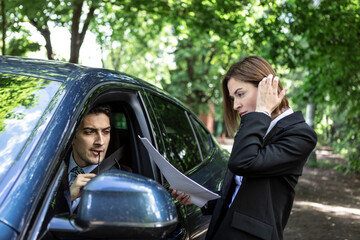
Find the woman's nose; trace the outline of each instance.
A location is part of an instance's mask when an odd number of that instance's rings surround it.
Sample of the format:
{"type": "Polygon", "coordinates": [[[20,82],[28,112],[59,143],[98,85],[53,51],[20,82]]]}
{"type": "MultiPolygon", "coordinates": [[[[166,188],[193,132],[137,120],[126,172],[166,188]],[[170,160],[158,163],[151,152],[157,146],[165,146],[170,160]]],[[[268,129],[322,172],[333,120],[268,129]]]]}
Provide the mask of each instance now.
{"type": "Polygon", "coordinates": [[[234,98],[233,107],[234,110],[239,110],[239,109],[241,106],[241,104],[239,100],[235,99],[234,98]]]}

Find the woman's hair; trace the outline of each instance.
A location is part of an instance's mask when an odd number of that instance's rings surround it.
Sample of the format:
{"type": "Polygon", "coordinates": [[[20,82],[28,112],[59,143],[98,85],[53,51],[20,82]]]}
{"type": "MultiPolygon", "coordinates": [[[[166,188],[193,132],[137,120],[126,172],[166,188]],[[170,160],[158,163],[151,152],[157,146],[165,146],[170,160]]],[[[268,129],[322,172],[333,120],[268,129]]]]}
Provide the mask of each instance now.
{"type": "MultiPolygon", "coordinates": [[[[229,91],[227,86],[230,79],[233,78],[236,80],[251,83],[257,88],[259,83],[264,77],[266,77],[271,73],[275,78],[276,73],[267,61],[261,57],[257,56],[248,56],[231,66],[225,75],[222,81],[223,100],[224,112],[225,124],[228,134],[231,135],[237,130],[240,119],[238,112],[233,109],[233,101],[230,97],[229,91]]],[[[285,96],[280,104],[272,113],[278,113],[284,108],[289,108],[288,101],[285,96]]],[[[278,94],[284,89],[279,81],[278,94]]]]}

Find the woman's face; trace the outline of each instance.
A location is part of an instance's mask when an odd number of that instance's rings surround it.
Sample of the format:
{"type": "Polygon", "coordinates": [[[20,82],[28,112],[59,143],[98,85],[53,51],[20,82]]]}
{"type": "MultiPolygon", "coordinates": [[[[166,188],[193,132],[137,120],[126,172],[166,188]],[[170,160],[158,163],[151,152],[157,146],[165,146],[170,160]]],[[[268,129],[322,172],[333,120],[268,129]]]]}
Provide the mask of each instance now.
{"type": "Polygon", "coordinates": [[[252,84],[248,82],[245,82],[237,80],[233,78],[230,78],[229,82],[228,80],[227,86],[229,93],[230,97],[233,101],[233,109],[237,111],[241,117],[250,112],[254,112],[256,108],[256,104],[258,89],[252,84]]]}

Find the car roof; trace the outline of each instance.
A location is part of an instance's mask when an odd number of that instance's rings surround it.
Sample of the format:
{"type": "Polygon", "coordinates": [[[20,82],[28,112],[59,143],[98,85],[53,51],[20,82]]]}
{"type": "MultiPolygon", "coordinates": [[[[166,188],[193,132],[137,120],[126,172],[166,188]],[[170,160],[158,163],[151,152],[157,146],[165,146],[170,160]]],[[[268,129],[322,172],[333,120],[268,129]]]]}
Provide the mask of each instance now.
{"type": "Polygon", "coordinates": [[[28,76],[33,77],[56,81],[62,82],[66,82],[71,78],[77,78],[78,75],[87,73],[96,72],[101,72],[105,75],[117,75],[117,79],[121,78],[121,81],[126,82],[130,82],[134,84],[147,86],[151,88],[155,87],[142,80],[136,78],[129,75],[106,69],[102,68],[97,68],[84,66],[77,64],[65,62],[54,60],[49,60],[28,58],[12,56],[0,56],[0,72],[5,73],[28,76]]]}
{"type": "Polygon", "coordinates": [[[142,80],[127,74],[103,68],[99,68],[89,67],[77,64],[54,60],[40,59],[29,58],[14,56],[0,56],[0,73],[6,73],[20,75],[44,79],[56,81],[66,85],[71,85],[75,81],[82,81],[80,75],[91,75],[94,82],[102,81],[106,79],[139,86],[139,87],[157,92],[161,95],[176,103],[189,111],[189,108],[177,99],[169,95],[168,93],[154,85],[142,80]],[[102,76],[98,77],[100,73],[102,76]],[[94,78],[94,74],[97,76],[94,78]]]}
{"type": "Polygon", "coordinates": [[[46,79],[58,81],[63,82],[74,72],[84,68],[82,66],[74,64],[57,61],[55,60],[51,61],[47,60],[26,58],[9,56],[0,56],[0,71],[3,72],[16,74],[20,74],[28,76],[46,79]]]}

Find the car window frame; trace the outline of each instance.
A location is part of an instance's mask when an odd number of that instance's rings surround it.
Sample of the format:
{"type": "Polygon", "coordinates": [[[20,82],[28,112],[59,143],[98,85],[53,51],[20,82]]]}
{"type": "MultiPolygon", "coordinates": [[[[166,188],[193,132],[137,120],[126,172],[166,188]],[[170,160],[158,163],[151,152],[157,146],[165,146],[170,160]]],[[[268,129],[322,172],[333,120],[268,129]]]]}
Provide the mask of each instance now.
{"type": "MultiPolygon", "coordinates": [[[[200,120],[199,120],[193,115],[191,115],[189,116],[193,125],[196,130],[197,136],[198,137],[200,138],[199,145],[202,143],[203,144],[205,145],[206,143],[205,144],[202,137],[202,134],[200,134],[200,130],[199,130],[198,126],[202,128],[207,134],[207,141],[209,144],[209,148],[207,151],[207,152],[206,156],[203,156],[203,161],[205,161],[213,154],[211,154],[214,148],[214,142],[212,138],[212,136],[209,130],[202,124],[200,120]],[[201,140],[201,143],[200,142],[201,140]]],[[[200,145],[199,148],[201,148],[200,145]]],[[[202,154],[202,151],[201,152],[202,154]]]]}
{"type": "MultiPolygon", "coordinates": [[[[56,156],[53,157],[57,159],[54,164],[56,165],[60,164],[59,168],[48,177],[48,183],[43,195],[35,204],[35,206],[39,210],[31,212],[19,235],[19,239],[28,238],[37,238],[40,234],[44,234],[45,232],[41,233],[37,231],[43,228],[43,224],[49,224],[43,222],[49,209],[52,198],[58,189],[60,184],[59,180],[66,171],[67,166],[64,160],[64,157],[69,155],[71,151],[71,141],[75,135],[76,131],[86,114],[92,106],[104,101],[109,97],[105,95],[111,94],[110,95],[127,92],[132,97],[132,101],[135,101],[139,104],[135,107],[130,104],[130,107],[139,108],[138,111],[143,111],[144,117],[143,121],[149,121],[144,110],[144,101],[140,94],[141,88],[134,86],[130,86],[115,82],[99,83],[91,89],[81,102],[77,110],[74,114],[65,135],[66,137],[62,138],[61,144],[63,147],[58,151],[56,156]],[[116,86],[115,89],[110,87],[116,86]],[[45,201],[41,201],[41,199],[45,199],[45,201]]],[[[155,179],[160,177],[154,172],[155,166],[153,166],[151,171],[147,171],[145,175],[140,171],[138,174],[155,179]]],[[[143,134],[148,136],[151,133],[146,133],[148,128],[140,127],[139,129],[143,134]]],[[[138,155],[136,159],[142,159],[138,155]]],[[[138,150],[139,154],[142,150],[138,150]]],[[[135,138],[138,143],[140,142],[135,138]]],[[[136,119],[139,116],[135,116],[136,119]]]]}
{"type": "MultiPolygon", "coordinates": [[[[152,106],[152,108],[154,116],[150,117],[151,121],[155,121],[160,130],[166,132],[165,130],[165,126],[163,122],[164,121],[159,122],[156,116],[157,112],[156,107],[154,108],[156,105],[152,97],[153,96],[157,96],[155,97],[161,98],[177,107],[184,112],[185,117],[186,115],[187,122],[190,126],[192,132],[192,136],[193,136],[196,142],[197,147],[196,147],[200,157],[201,161],[187,170],[182,172],[185,175],[189,175],[198,170],[200,166],[204,163],[204,159],[202,156],[201,150],[199,146],[199,143],[197,135],[195,132],[193,124],[188,116],[193,114],[190,110],[185,107],[180,103],[168,97],[167,95],[160,92],[148,92],[147,96],[152,106]]],[[[163,139],[164,136],[160,134],[162,144],[165,144],[165,141],[163,139]]],[[[158,147],[157,149],[164,157],[164,152],[161,152],[158,147]]],[[[166,157],[166,147],[163,147],[166,157]]]]}

